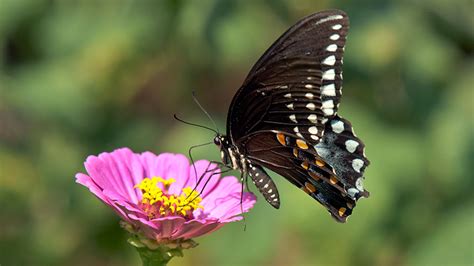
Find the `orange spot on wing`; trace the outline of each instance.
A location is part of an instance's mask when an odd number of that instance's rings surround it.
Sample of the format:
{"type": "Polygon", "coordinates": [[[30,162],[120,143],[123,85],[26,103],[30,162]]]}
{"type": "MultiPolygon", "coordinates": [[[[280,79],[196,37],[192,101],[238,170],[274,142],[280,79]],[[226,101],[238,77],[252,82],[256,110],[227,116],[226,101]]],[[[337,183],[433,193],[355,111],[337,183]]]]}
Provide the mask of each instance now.
{"type": "Polygon", "coordinates": [[[304,140],[298,139],[296,141],[297,146],[300,148],[305,150],[308,149],[308,145],[307,144],[304,140]]]}
{"type": "Polygon", "coordinates": [[[314,193],[316,191],[316,187],[312,184],[308,182],[305,182],[305,187],[312,193],[314,193]]]}
{"type": "Polygon", "coordinates": [[[307,161],[303,161],[301,164],[301,165],[306,171],[309,167],[309,163],[307,161]]]}
{"type": "Polygon", "coordinates": [[[346,210],[346,208],[342,207],[341,208],[340,207],[338,211],[339,215],[340,216],[342,217],[344,214],[346,210]]]}
{"type": "Polygon", "coordinates": [[[293,155],[298,158],[298,150],[299,149],[295,148],[293,150],[293,155]]]}
{"type": "Polygon", "coordinates": [[[336,177],[335,176],[331,176],[330,179],[330,183],[332,184],[336,184],[338,181],[336,177]]]}
{"type": "Polygon", "coordinates": [[[319,160],[315,159],[317,160],[315,162],[318,167],[323,167],[325,165],[324,161],[319,160]]]}
{"type": "Polygon", "coordinates": [[[304,186],[300,188],[306,193],[308,194],[311,192],[304,186]]]}
{"type": "Polygon", "coordinates": [[[311,171],[309,171],[309,174],[313,179],[317,180],[321,179],[320,178],[318,175],[311,171]]]}
{"type": "Polygon", "coordinates": [[[286,145],[285,139],[285,135],[281,133],[277,133],[277,139],[281,145],[286,145]]]}

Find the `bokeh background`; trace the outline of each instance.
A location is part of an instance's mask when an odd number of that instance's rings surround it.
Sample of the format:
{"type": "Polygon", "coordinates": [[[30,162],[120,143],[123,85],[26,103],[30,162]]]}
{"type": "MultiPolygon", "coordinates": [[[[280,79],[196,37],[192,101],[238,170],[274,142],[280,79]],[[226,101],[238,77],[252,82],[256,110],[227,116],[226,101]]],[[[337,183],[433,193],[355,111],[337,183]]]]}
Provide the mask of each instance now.
{"type": "MultiPolygon", "coordinates": [[[[347,224],[337,224],[321,206],[281,177],[273,175],[281,191],[282,207],[278,212],[261,200],[246,217],[246,232],[243,223],[235,223],[197,240],[201,246],[186,252],[186,257],[174,259],[171,265],[473,265],[474,203],[472,190],[474,145],[473,123],[474,43],[473,5],[471,0],[364,1],[284,1],[96,1],[0,0],[0,265],[140,265],[139,256],[126,242],[127,236],[118,225],[118,217],[85,189],[74,182],[74,173],[83,171],[85,156],[126,146],[136,151],[171,152],[186,153],[189,146],[210,141],[213,136],[207,131],[178,123],[173,118],[174,112],[191,121],[210,124],[192,101],[191,91],[195,90],[202,103],[224,129],[228,105],[252,65],[277,37],[301,17],[323,9],[338,8],[346,11],[351,19],[351,29],[346,48],[344,72],[345,84],[340,113],[351,120],[358,135],[365,141],[367,154],[372,163],[366,172],[366,186],[372,197],[360,201],[354,214],[347,224]]],[[[211,146],[195,150],[196,158],[218,159],[217,147],[211,146]]]]}

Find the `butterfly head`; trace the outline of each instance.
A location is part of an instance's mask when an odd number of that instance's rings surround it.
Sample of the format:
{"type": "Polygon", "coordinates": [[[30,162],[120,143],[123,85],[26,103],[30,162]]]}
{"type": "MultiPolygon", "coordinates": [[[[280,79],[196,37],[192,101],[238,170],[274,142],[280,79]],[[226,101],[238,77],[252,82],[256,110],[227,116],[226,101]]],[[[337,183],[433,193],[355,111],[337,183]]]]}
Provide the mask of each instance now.
{"type": "Polygon", "coordinates": [[[218,134],[214,139],[214,141],[215,145],[219,147],[221,159],[224,164],[234,169],[236,169],[239,167],[237,158],[235,148],[231,144],[226,136],[218,134]]]}

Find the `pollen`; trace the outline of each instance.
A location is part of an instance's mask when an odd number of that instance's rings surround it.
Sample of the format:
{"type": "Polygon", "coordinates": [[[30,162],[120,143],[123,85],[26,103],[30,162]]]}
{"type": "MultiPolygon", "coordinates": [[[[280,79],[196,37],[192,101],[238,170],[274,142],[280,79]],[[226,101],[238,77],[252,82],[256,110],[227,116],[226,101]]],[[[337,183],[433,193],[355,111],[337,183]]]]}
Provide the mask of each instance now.
{"type": "Polygon", "coordinates": [[[197,209],[203,209],[203,205],[200,205],[202,199],[197,192],[190,187],[183,188],[180,195],[169,194],[168,192],[169,186],[177,181],[173,178],[165,179],[158,177],[153,177],[151,178],[145,178],[138,184],[134,186],[142,191],[142,195],[141,206],[151,220],[152,219],[168,216],[174,216],[178,215],[187,218],[192,218],[193,211],[197,209]]]}

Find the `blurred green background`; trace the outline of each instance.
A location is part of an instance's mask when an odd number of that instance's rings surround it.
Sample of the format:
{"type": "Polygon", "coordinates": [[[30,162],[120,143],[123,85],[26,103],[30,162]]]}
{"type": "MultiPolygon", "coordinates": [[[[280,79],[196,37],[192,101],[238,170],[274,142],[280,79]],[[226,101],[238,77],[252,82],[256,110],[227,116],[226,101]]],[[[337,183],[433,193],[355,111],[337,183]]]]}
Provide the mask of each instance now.
{"type": "MultiPolygon", "coordinates": [[[[474,196],[472,192],[474,144],[473,123],[474,45],[473,2],[469,0],[364,1],[284,1],[99,1],[0,0],[0,265],[140,265],[139,256],[126,242],[127,236],[118,225],[118,217],[84,188],[74,183],[75,172],[84,172],[83,163],[87,155],[127,146],[138,152],[145,151],[186,153],[189,146],[210,141],[213,136],[207,131],[178,123],[171,117],[175,112],[188,120],[206,124],[210,123],[192,101],[191,91],[195,90],[199,99],[224,130],[228,105],[252,65],[272,42],[299,18],[322,9],[338,8],[346,11],[351,19],[351,29],[346,47],[344,72],[345,84],[340,113],[354,124],[357,134],[365,141],[367,154],[372,163],[366,172],[366,186],[372,197],[360,201],[354,214],[346,225],[334,222],[325,209],[281,177],[273,175],[281,191],[282,207],[278,212],[261,200],[247,216],[245,232],[243,223],[234,223],[208,236],[197,239],[201,246],[186,252],[186,257],[174,259],[171,265],[473,265],[474,196]]],[[[211,146],[196,151],[197,158],[218,159],[217,147],[211,146]]]]}

